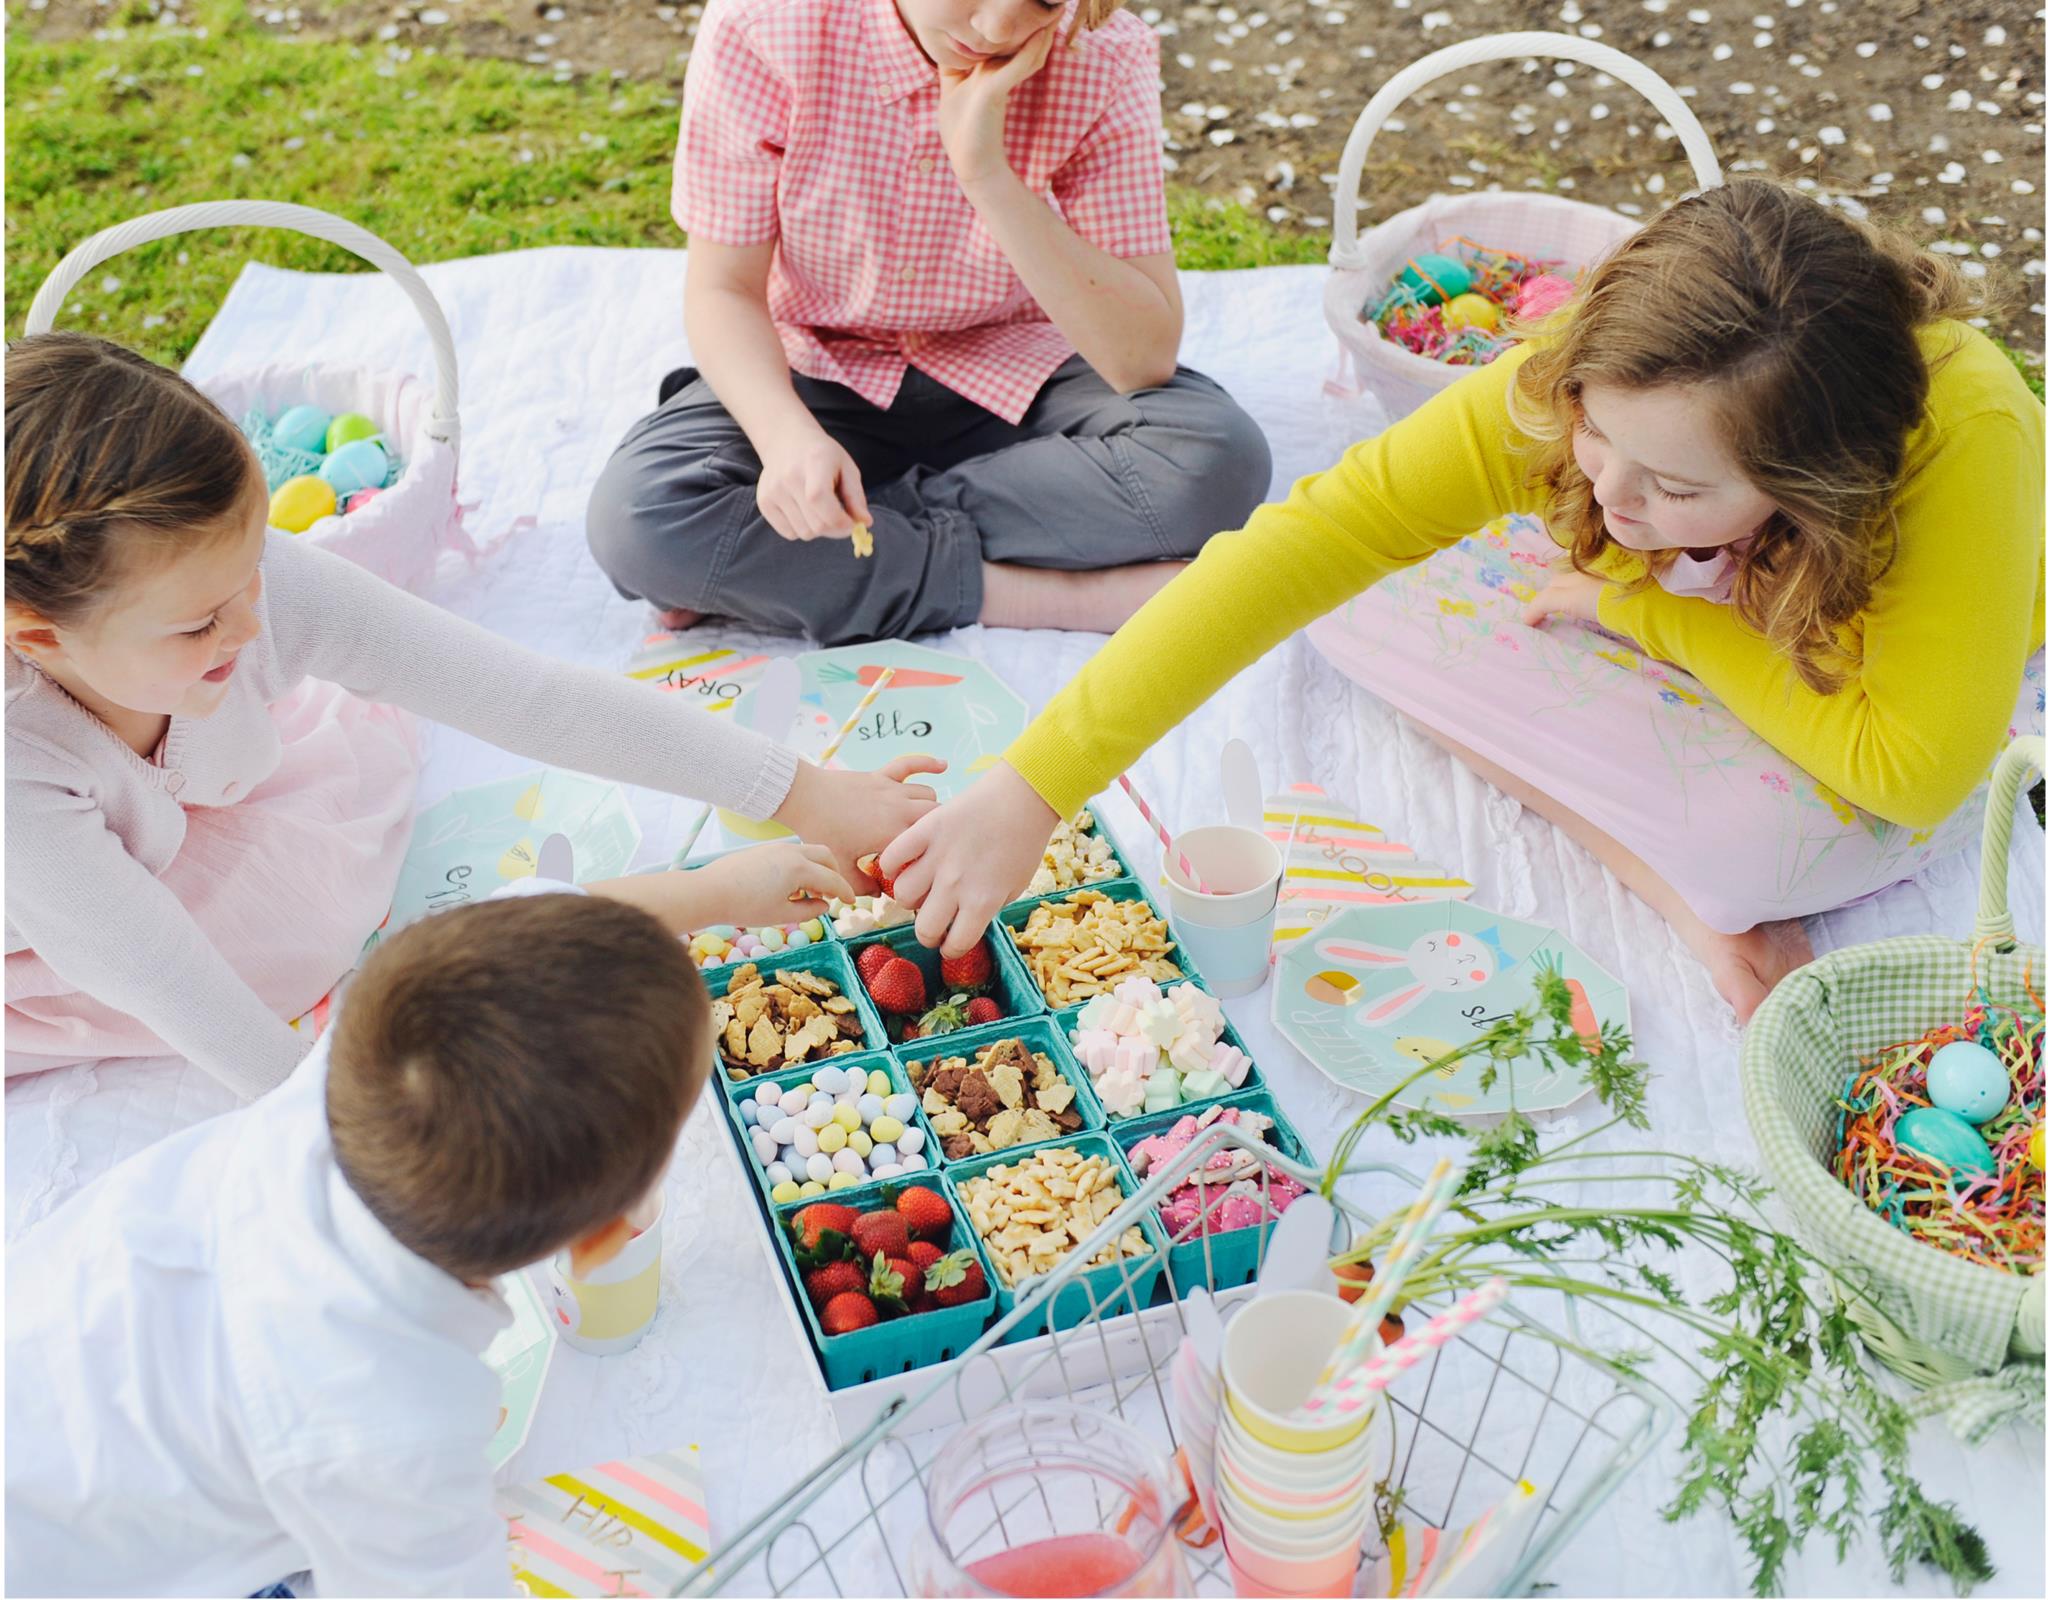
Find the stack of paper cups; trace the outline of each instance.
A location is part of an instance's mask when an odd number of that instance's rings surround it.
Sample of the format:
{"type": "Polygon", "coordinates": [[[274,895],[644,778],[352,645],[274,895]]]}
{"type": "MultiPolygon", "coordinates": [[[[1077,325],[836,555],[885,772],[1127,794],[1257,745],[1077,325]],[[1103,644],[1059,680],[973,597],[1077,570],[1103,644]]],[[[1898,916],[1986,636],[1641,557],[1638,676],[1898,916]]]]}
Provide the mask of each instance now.
{"type": "Polygon", "coordinates": [[[1307,1398],[1349,1324],[1351,1308],[1333,1296],[1303,1290],[1266,1294],[1243,1307],[1226,1329],[1222,1359],[1224,1403],[1216,1445],[1216,1501],[1236,1591],[1241,1596],[1348,1596],[1352,1591],[1387,1431],[1378,1405],[1330,1421],[1302,1422],[1289,1415],[1307,1398]]]}

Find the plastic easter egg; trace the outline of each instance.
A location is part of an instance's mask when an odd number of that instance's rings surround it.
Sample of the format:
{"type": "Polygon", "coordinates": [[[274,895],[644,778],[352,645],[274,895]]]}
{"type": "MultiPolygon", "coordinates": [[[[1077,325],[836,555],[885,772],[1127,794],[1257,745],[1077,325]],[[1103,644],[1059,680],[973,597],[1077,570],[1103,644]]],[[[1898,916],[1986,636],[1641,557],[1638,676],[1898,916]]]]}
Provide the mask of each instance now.
{"type": "Polygon", "coordinates": [[[2048,1125],[2036,1125],[2031,1134],[2027,1148],[2029,1161],[2038,1171],[2048,1167],[2048,1125]]]}
{"type": "Polygon", "coordinates": [[[347,497],[343,506],[344,513],[352,514],[359,510],[384,492],[381,487],[372,487],[359,490],[347,497]]]}
{"type": "Polygon", "coordinates": [[[867,1087],[869,1092],[887,1097],[892,1093],[893,1087],[889,1075],[885,1070],[877,1068],[870,1071],[867,1076],[867,1087]]]}
{"type": "Polygon", "coordinates": [[[319,469],[319,476],[332,487],[336,495],[351,495],[361,490],[382,486],[389,473],[389,463],[383,447],[374,440],[365,439],[346,444],[326,457],[319,469]]]}
{"type": "Polygon", "coordinates": [[[901,1171],[906,1172],[925,1170],[928,1166],[925,1158],[922,1154],[900,1152],[899,1145],[900,1160],[899,1164],[901,1171]]]}
{"type": "Polygon", "coordinates": [[[799,1198],[802,1192],[798,1184],[787,1178],[771,1187],[771,1199],[778,1204],[787,1204],[799,1198]]]}
{"type": "Polygon", "coordinates": [[[268,515],[269,525],[294,534],[301,534],[322,518],[333,515],[336,507],[335,487],[318,476],[300,475],[281,483],[271,498],[268,515]]]}
{"type": "Polygon", "coordinates": [[[1497,331],[1501,320],[1501,310],[1494,302],[1474,293],[1466,293],[1455,296],[1443,307],[1443,321],[1450,327],[1475,327],[1488,331],[1497,331]]]}
{"type": "Polygon", "coordinates": [[[1401,284],[1420,292],[1426,304],[1437,304],[1440,298],[1454,298],[1468,293],[1472,284],[1472,274],[1465,264],[1451,256],[1433,252],[1416,255],[1402,271],[1398,280],[1401,284]]]}
{"type": "Polygon", "coordinates": [[[1570,280],[1555,274],[1544,274],[1524,282],[1517,298],[1515,309],[1520,316],[1533,319],[1546,316],[1562,307],[1572,296],[1575,290],[1570,280]]]}
{"type": "Polygon", "coordinates": [[[1929,1095],[1935,1106],[1979,1125],[1989,1121],[2002,1111],[2010,1099],[2010,1081],[2004,1065],[1991,1050],[1973,1041],[1960,1040],[1939,1047],[1930,1061],[1927,1074],[1929,1095]]]}
{"type": "Polygon", "coordinates": [[[1899,1118],[1894,1131],[1897,1143],[1946,1166],[1959,1177],[1989,1175],[1995,1168],[1989,1147],[1974,1126],[1952,1112],[1935,1107],[1911,1109],[1899,1118]]]}
{"type": "Polygon", "coordinates": [[[272,426],[271,432],[274,442],[291,449],[317,453],[326,450],[326,438],[331,422],[330,415],[317,407],[309,405],[296,405],[281,413],[272,426]]]}
{"type": "Polygon", "coordinates": [[[378,438],[382,430],[373,419],[361,413],[349,412],[333,417],[325,432],[323,449],[331,453],[353,442],[378,438]]]}

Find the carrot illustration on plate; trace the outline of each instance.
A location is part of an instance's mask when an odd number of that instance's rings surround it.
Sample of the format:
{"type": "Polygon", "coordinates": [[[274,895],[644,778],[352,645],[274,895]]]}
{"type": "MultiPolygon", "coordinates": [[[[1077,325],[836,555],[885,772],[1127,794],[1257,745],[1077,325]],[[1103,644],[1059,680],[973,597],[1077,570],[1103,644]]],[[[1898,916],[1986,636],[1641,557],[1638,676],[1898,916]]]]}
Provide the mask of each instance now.
{"type": "Polygon", "coordinates": [[[1582,983],[1575,978],[1565,980],[1572,1002],[1570,1018],[1572,1028],[1589,1050],[1597,1055],[1602,1048],[1600,1023],[1582,983]]]}
{"type": "MultiPolygon", "coordinates": [[[[887,687],[893,690],[909,688],[937,688],[957,685],[964,681],[961,676],[918,669],[897,667],[887,687]]],[[[863,665],[856,670],[832,664],[820,668],[820,679],[831,682],[856,682],[865,687],[871,687],[888,668],[882,664],[863,665]]]]}

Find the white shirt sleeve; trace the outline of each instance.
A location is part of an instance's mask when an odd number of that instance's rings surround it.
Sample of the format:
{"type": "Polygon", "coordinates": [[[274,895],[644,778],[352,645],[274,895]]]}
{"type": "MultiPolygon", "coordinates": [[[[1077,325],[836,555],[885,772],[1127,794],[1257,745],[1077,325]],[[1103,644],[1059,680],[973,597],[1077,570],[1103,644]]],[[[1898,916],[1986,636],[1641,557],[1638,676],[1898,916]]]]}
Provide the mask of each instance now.
{"type": "Polygon", "coordinates": [[[273,535],[263,561],[274,641],[283,671],[336,683],[370,699],[391,703],[547,764],[709,802],[763,820],[780,808],[796,772],[796,753],[723,717],[712,717],[622,675],[542,656],[385,582],[343,558],[281,534],[273,535]]]}
{"type": "Polygon", "coordinates": [[[482,1452],[473,1444],[424,1457],[410,1453],[402,1459],[367,1456],[290,1471],[264,1484],[265,1498],[286,1534],[303,1548],[317,1593],[323,1596],[507,1596],[515,1594],[506,1523],[493,1506],[493,1477],[482,1452]]]}

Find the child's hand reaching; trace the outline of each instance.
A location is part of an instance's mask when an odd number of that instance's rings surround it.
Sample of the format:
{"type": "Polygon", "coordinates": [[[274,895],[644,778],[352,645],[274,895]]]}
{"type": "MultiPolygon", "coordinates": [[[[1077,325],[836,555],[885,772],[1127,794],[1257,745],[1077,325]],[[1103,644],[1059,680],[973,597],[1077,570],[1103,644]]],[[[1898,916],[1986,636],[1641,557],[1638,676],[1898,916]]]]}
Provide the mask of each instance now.
{"type": "Polygon", "coordinates": [[[827,914],[826,897],[849,898],[853,891],[825,846],[790,841],[749,848],[692,869],[632,875],[585,885],[587,892],[635,905],[651,914],[671,932],[682,935],[719,925],[760,926],[796,923],[827,914]]]}
{"type": "Polygon", "coordinates": [[[1538,627],[1549,615],[1563,615],[1588,623],[1598,624],[1598,602],[1606,584],[1599,576],[1578,571],[1566,562],[1552,568],[1548,583],[1525,607],[1522,617],[1524,625],[1538,627]]]}
{"type": "Polygon", "coordinates": [[[1006,762],[999,762],[965,793],[926,815],[884,851],[879,865],[884,876],[894,881],[894,898],[920,908],[914,929],[920,942],[950,957],[964,954],[978,942],[1000,908],[1021,893],[1042,860],[1045,846],[1060,818],[1006,762]]]}
{"type": "Polygon", "coordinates": [[[800,763],[788,796],[773,818],[805,839],[828,849],[857,893],[872,893],[877,886],[854,865],[863,856],[881,850],[937,805],[935,793],[929,786],[904,781],[916,774],[944,772],[946,763],[928,755],[899,756],[875,773],[821,768],[808,762],[800,763]]]}

